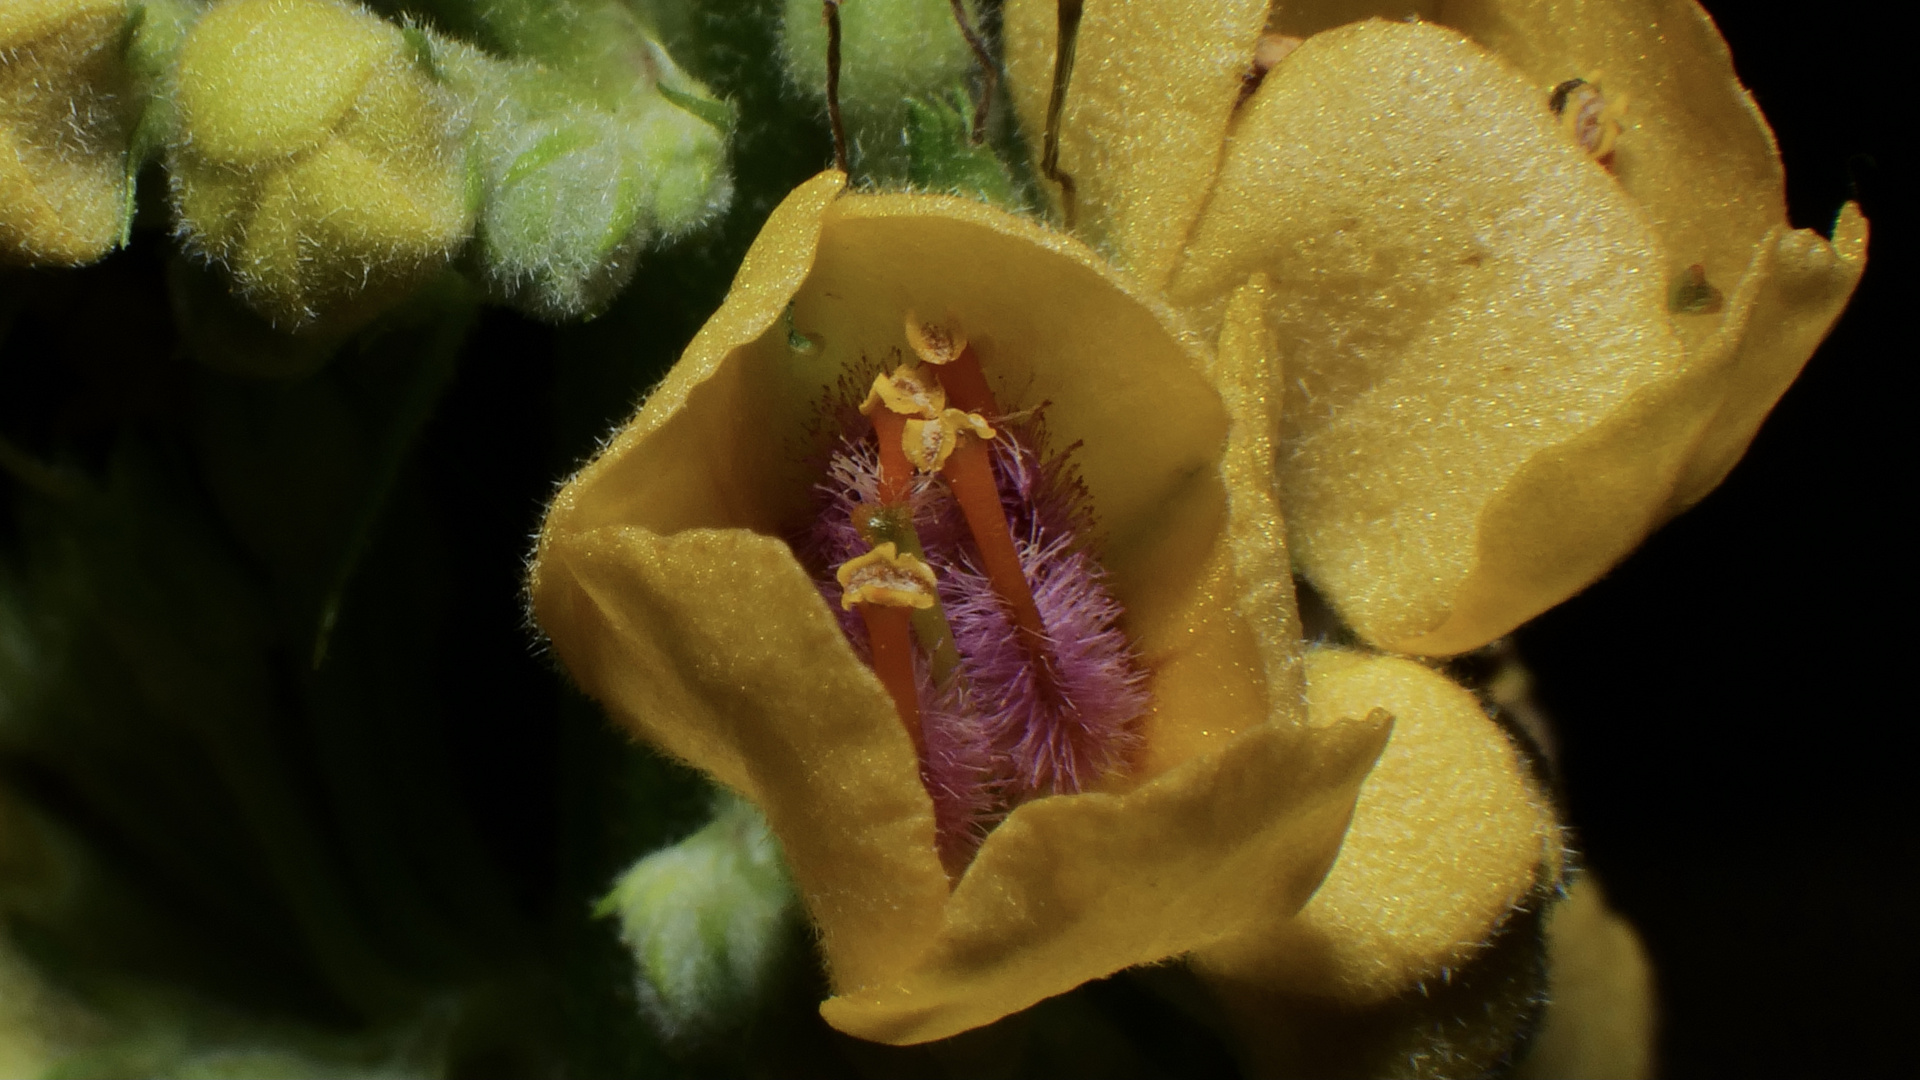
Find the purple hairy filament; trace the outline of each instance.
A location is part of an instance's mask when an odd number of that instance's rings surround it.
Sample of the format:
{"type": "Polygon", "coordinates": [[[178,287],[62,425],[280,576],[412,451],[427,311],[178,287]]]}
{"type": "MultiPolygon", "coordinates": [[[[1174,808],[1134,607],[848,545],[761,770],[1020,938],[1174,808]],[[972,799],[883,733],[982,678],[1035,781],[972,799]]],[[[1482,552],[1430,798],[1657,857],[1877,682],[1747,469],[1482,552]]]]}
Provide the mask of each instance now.
{"type": "MultiPolygon", "coordinates": [[[[996,590],[954,496],[944,480],[921,473],[908,496],[913,529],[937,580],[937,595],[959,654],[957,669],[942,682],[924,654],[916,662],[922,742],[921,778],[933,801],[940,851],[950,873],[958,876],[988,832],[1011,808],[1031,798],[1082,791],[1127,768],[1139,746],[1138,721],[1148,707],[1145,673],[1119,625],[1122,612],[1085,540],[1091,520],[1085,492],[1065,453],[1047,457],[1039,424],[1002,421],[991,446],[993,475],[1021,568],[1046,631],[1043,651],[1032,648],[1010,606],[996,590]]],[[[834,569],[871,546],[855,521],[882,496],[879,458],[871,426],[841,411],[840,434],[815,493],[815,515],[794,545],[862,658],[871,658],[863,620],[843,607],[834,569]]]]}

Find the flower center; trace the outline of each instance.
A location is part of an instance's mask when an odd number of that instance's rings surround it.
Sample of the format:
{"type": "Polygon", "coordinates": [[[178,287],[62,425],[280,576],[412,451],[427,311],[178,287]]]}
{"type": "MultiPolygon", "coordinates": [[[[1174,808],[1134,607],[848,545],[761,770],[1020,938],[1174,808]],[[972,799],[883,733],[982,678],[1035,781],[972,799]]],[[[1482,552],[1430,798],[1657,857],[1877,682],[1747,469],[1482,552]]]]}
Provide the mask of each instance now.
{"type": "Polygon", "coordinates": [[[922,779],[934,803],[941,855],[957,877],[994,823],[1022,800],[1081,790],[1126,767],[1138,742],[1137,721],[1148,705],[1144,670],[1117,624],[1122,613],[1085,541],[1090,519],[1084,491],[1065,454],[1048,456],[1039,411],[1010,415],[999,403],[958,325],[924,323],[909,313],[905,333],[917,359],[875,376],[857,410],[841,408],[838,437],[817,492],[817,515],[798,545],[825,595],[843,612],[842,629],[869,659],[917,748],[922,779]]]}

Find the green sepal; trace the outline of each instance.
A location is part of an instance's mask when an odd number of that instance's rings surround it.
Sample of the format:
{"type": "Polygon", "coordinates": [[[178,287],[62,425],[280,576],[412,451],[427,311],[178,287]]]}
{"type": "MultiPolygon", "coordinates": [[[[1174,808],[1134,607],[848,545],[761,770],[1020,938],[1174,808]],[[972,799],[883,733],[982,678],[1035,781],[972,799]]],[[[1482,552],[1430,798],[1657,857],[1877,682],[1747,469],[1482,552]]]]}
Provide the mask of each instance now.
{"type": "Polygon", "coordinates": [[[908,100],[905,131],[910,183],[918,189],[969,196],[1007,208],[1020,209],[1011,175],[988,142],[974,143],[971,138],[971,106],[964,88],[950,93],[908,100]]]}
{"type": "Polygon", "coordinates": [[[734,108],[727,102],[680,91],[662,82],[656,86],[660,94],[670,102],[692,114],[723,133],[733,130],[736,120],[734,108]]]}

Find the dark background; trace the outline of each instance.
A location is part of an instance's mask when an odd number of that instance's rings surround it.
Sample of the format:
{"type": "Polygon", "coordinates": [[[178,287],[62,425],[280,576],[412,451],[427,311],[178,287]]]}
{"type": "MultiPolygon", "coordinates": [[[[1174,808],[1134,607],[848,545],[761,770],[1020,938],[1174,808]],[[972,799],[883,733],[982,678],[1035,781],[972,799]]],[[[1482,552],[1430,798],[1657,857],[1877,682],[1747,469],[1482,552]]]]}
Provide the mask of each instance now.
{"type": "Polygon", "coordinates": [[[1912,500],[1911,337],[1896,326],[1912,307],[1914,173],[1909,165],[1911,60],[1897,51],[1890,5],[1847,3],[1800,10],[1791,20],[1766,5],[1707,2],[1731,46],[1739,72],[1774,126],[1785,162],[1792,224],[1826,231],[1843,200],[1860,199],[1871,222],[1869,265],[1853,303],[1726,482],[1599,583],[1519,632],[1520,651],[1537,673],[1542,702],[1561,726],[1565,794],[1589,862],[1645,937],[1657,970],[1664,1011],[1663,1075],[1838,1075],[1855,1070],[1911,1076],[1917,1067],[1904,1035],[1913,1016],[1915,819],[1908,782],[1914,704],[1898,686],[1914,671],[1910,527],[1898,526],[1912,500]]]}

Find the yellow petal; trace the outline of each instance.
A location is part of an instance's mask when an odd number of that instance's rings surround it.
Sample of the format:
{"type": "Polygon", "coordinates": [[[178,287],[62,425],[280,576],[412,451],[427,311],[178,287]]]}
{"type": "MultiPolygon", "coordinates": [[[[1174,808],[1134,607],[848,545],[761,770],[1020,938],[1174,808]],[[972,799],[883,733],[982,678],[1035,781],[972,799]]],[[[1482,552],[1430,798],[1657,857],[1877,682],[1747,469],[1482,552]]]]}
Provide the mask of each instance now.
{"type": "Polygon", "coordinates": [[[890,985],[830,999],[821,1011],[834,1027],[862,1038],[903,1045],[955,1035],[1122,968],[1179,955],[1246,927],[1280,921],[1306,899],[1337,849],[1354,794],[1392,724],[1378,714],[1322,733],[1269,723],[1243,733],[1220,752],[1191,761],[1127,795],[1088,794],[1044,799],[1021,806],[991,834],[952,897],[938,939],[912,970],[890,985]]]}
{"type": "Polygon", "coordinates": [[[930,938],[947,893],[946,877],[935,855],[931,804],[919,783],[913,749],[879,683],[854,653],[811,582],[781,541],[738,529],[689,529],[665,536],[637,527],[611,527],[554,538],[543,553],[536,603],[551,604],[553,591],[567,589],[568,626],[542,616],[571,672],[624,722],[660,747],[710,769],[761,807],[782,842],[795,881],[818,926],[836,983],[866,985],[908,962],[930,938]],[[714,766],[736,762],[742,772],[730,776],[714,766]]]}
{"type": "MultiPolygon", "coordinates": [[[[1771,131],[1735,75],[1729,52],[1706,13],[1690,0],[1475,0],[1444,5],[1441,21],[1462,30],[1527,76],[1541,98],[1564,80],[1601,73],[1606,96],[1629,100],[1611,168],[1621,186],[1646,211],[1672,262],[1659,270],[1670,275],[1692,264],[1702,264],[1709,282],[1730,293],[1774,228],[1785,220],[1784,179],[1771,131]]],[[[1675,320],[1690,350],[1702,346],[1732,313],[1675,320]]]]}
{"type": "MultiPolygon", "coordinates": [[[[1677,317],[1672,322],[1688,353],[1690,372],[1716,368],[1726,399],[1699,404],[1713,414],[1655,520],[1684,509],[1712,489],[1737,460],[1755,431],[1843,306],[1864,264],[1864,224],[1855,208],[1844,210],[1829,246],[1813,231],[1785,229],[1784,179],[1773,134],[1754,101],[1738,80],[1728,48],[1707,14],[1692,0],[1474,0],[1464,3],[1403,5],[1464,32],[1525,74],[1542,96],[1567,79],[1603,73],[1608,95],[1630,101],[1609,171],[1647,215],[1670,260],[1663,270],[1669,277],[1695,264],[1731,300],[1717,314],[1677,317]]],[[[1291,33],[1310,32],[1371,14],[1395,17],[1394,5],[1336,1],[1285,5],[1281,15],[1291,33]]],[[[1650,496],[1642,492],[1625,514],[1642,518],[1650,496]]],[[[1450,635],[1455,642],[1491,636],[1479,628],[1450,635]]],[[[1593,577],[1592,558],[1577,576],[1582,584],[1593,577]]],[[[1618,518],[1610,507],[1588,516],[1618,518]]]]}
{"type": "Polygon", "coordinates": [[[1693,504],[1714,488],[1740,458],[1767,415],[1843,311],[1865,268],[1869,229],[1857,203],[1848,202],[1836,220],[1830,242],[1813,231],[1776,226],[1756,252],[1754,260],[1728,308],[1733,312],[1699,353],[1695,379],[1712,387],[1701,395],[1713,397],[1711,417],[1664,509],[1669,517],[1693,504]]]}
{"type": "Polygon", "coordinates": [[[1281,489],[1296,560],[1350,624],[1372,641],[1398,647],[1445,624],[1483,547],[1482,510],[1537,453],[1587,434],[1642,389],[1682,370],[1681,344],[1669,326],[1663,256],[1645,218],[1608,174],[1561,132],[1529,83],[1450,31],[1425,25],[1367,22],[1312,37],[1273,71],[1242,113],[1214,194],[1172,290],[1206,317],[1247,274],[1264,270],[1275,281],[1274,315],[1285,371],[1281,489]]]}
{"type": "Polygon", "coordinates": [[[1580,876],[1549,913],[1547,925],[1550,1003],[1537,1036],[1515,1075],[1530,1080],[1575,1080],[1652,1076],[1654,1071],[1654,1038],[1657,1022],[1652,971],[1644,950],[1632,926],[1609,908],[1598,884],[1591,876],[1580,876]]]}
{"type": "Polygon", "coordinates": [[[1808,231],[1776,227],[1726,305],[1731,315],[1679,373],[1644,387],[1584,436],[1539,452],[1488,502],[1480,522],[1480,551],[1473,571],[1459,587],[1446,622],[1429,632],[1397,643],[1407,651],[1444,654],[1472,649],[1583,587],[1630,550],[1652,529],[1711,490],[1739,458],[1765,416],[1844,307],[1865,264],[1865,221],[1849,203],[1838,222],[1833,244],[1808,231]]]}
{"type": "MultiPolygon", "coordinates": [[[[1062,120],[1060,165],[1078,184],[1076,228],[1151,286],[1164,285],[1206,197],[1241,85],[1266,18],[1268,0],[1179,0],[1168,3],[1091,3],[1086,6],[1078,37],[1078,54],[1062,120]]],[[[1055,0],[1012,0],[1005,7],[1005,56],[1011,97],[1030,148],[1039,155],[1054,71],[1057,28],[1055,0]]]]}
{"type": "Polygon", "coordinates": [[[1456,0],[1354,0],[1289,0],[1275,6],[1271,21],[1272,29],[1280,33],[1304,39],[1320,32],[1350,23],[1376,18],[1389,20],[1434,19],[1443,11],[1450,13],[1456,0]]]}
{"type": "Polygon", "coordinates": [[[50,265],[78,265],[102,257],[118,243],[127,206],[128,81],[117,48],[128,17],[125,0],[10,0],[0,8],[0,261],[50,265]]]}
{"type": "Polygon", "coordinates": [[[1154,679],[1154,699],[1142,728],[1146,747],[1135,774],[1143,779],[1160,775],[1181,762],[1222,748],[1239,733],[1264,723],[1296,724],[1304,721],[1304,658],[1285,533],[1274,488],[1273,460],[1278,418],[1272,384],[1274,342],[1263,321],[1271,285],[1258,277],[1237,290],[1226,316],[1212,373],[1231,420],[1226,449],[1213,482],[1190,485],[1162,508],[1169,526],[1140,562],[1160,568],[1153,576],[1138,575],[1127,595],[1130,633],[1154,679]]]}
{"type": "Polygon", "coordinates": [[[1293,921],[1268,925],[1249,937],[1222,942],[1196,956],[1201,970],[1231,982],[1251,982],[1281,991],[1365,1004],[1385,1001],[1470,960],[1540,878],[1557,876],[1562,840],[1548,800],[1505,735],[1490,721],[1474,695],[1416,661],[1318,648],[1307,655],[1307,690],[1315,725],[1379,709],[1394,716],[1393,735],[1363,787],[1340,855],[1319,890],[1293,921]]]}

